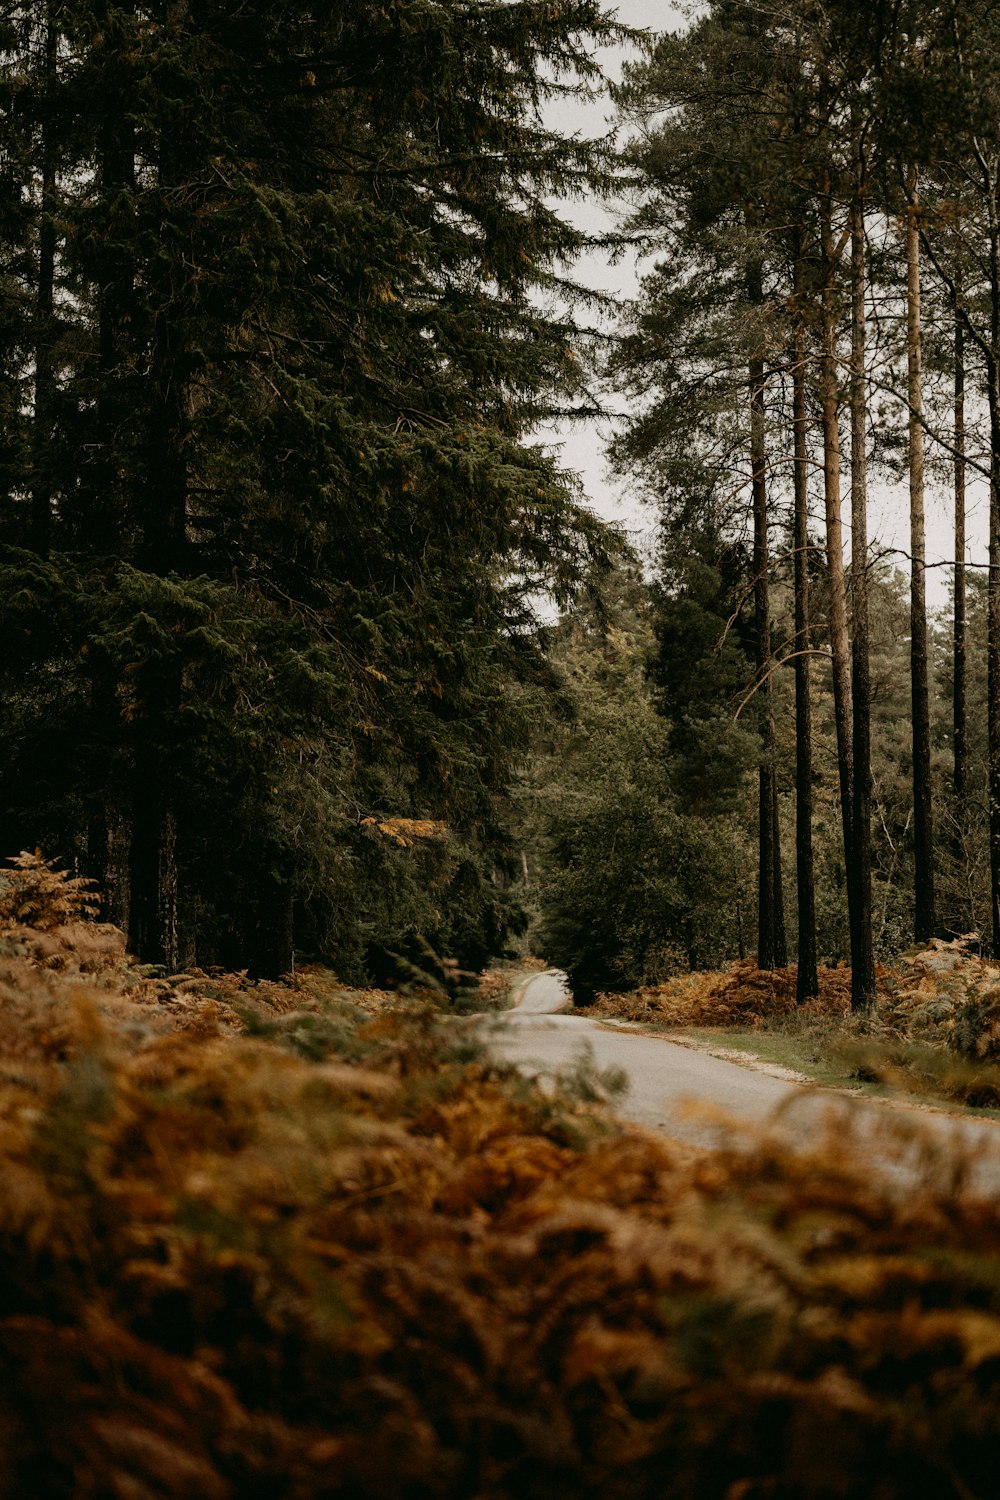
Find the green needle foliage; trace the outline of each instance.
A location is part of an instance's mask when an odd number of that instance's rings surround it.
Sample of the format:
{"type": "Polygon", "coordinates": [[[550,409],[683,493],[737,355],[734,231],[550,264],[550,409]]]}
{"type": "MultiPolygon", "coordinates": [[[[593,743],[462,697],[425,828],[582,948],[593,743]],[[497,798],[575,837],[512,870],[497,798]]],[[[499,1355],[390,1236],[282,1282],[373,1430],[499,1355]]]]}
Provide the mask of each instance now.
{"type": "Polygon", "coordinates": [[[0,217],[0,319],[13,349],[1,385],[0,625],[5,639],[0,820],[8,848],[44,841],[98,877],[141,958],[166,965],[246,956],[262,972],[288,968],[295,942],[319,949],[356,975],[386,950],[446,946],[470,962],[500,940],[508,915],[492,879],[504,859],[496,802],[524,731],[509,686],[536,671],[524,630],[539,589],[565,597],[605,545],[563,473],[524,437],[543,416],[589,404],[587,317],[568,270],[585,237],[559,213],[559,199],[611,186],[612,170],[597,147],[563,138],[542,122],[546,100],[599,85],[593,48],[621,34],[594,3],[336,5],[165,3],[140,6],[84,2],[17,6],[0,37],[0,91],[9,193],[0,217]],[[411,848],[373,847],[365,816],[443,819],[451,833],[431,875],[411,848]]]}

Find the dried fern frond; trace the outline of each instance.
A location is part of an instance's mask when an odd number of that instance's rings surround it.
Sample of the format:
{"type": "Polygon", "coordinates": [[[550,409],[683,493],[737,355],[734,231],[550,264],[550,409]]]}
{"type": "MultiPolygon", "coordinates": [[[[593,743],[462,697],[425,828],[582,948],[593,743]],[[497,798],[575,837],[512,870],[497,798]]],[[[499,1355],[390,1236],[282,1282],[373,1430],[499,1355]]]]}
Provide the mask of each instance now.
{"type": "Polygon", "coordinates": [[[16,923],[44,932],[97,915],[100,909],[100,901],[95,891],[95,882],[57,868],[57,861],[45,859],[37,848],[34,852],[22,851],[8,861],[13,869],[0,872],[0,922],[16,923]]]}
{"type": "Polygon", "coordinates": [[[401,847],[411,847],[418,840],[444,840],[448,835],[448,828],[444,822],[426,819],[398,818],[382,819],[374,817],[361,819],[361,827],[370,828],[401,847]]]}

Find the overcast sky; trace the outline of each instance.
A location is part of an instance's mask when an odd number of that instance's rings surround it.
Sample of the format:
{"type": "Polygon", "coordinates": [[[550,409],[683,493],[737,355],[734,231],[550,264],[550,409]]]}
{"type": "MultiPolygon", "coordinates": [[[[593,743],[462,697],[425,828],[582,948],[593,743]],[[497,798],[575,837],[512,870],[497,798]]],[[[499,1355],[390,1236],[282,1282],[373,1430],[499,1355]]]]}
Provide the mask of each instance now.
{"type": "MultiPolygon", "coordinates": [[[[602,516],[624,527],[641,550],[648,551],[655,533],[655,516],[648,506],[628,495],[608,473],[603,451],[613,428],[611,423],[569,424],[551,431],[565,465],[579,473],[592,506],[602,516]]],[[[871,491],[869,528],[873,549],[908,548],[908,503],[905,487],[874,484],[871,491]]],[[[952,557],[953,502],[947,488],[930,481],[927,494],[927,563],[944,562],[952,557]]],[[[627,25],[659,31],[676,30],[685,24],[680,7],[655,0],[618,0],[617,15],[627,25]]],[[[629,258],[610,267],[604,256],[589,256],[579,269],[582,281],[629,296],[638,286],[638,268],[629,258]]],[[[970,559],[979,563],[986,560],[988,531],[988,503],[984,485],[970,483],[968,526],[970,559]]],[[[553,116],[562,128],[596,136],[606,134],[607,103],[599,102],[588,106],[562,107],[553,116]]],[[[934,608],[945,606],[950,570],[942,565],[928,569],[927,583],[929,604],[934,608]]],[[[605,222],[602,210],[590,204],[573,211],[574,220],[597,230],[605,222]]],[[[617,50],[601,53],[605,71],[613,77],[619,76],[625,54],[617,50]]],[[[821,499],[817,494],[813,502],[819,531],[821,499]]],[[[849,525],[849,505],[844,506],[845,532],[849,525]]],[[[901,556],[899,566],[908,574],[908,562],[901,556]]]]}

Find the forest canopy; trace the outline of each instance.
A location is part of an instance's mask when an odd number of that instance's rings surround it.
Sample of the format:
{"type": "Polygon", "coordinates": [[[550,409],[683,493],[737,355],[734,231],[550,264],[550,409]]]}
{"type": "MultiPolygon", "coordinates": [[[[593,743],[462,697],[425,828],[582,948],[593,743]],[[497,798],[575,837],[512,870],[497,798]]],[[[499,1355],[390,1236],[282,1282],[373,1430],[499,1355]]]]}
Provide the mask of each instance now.
{"type": "Polygon", "coordinates": [[[517,917],[503,880],[510,853],[500,801],[526,727],[514,688],[540,676],[532,600],[545,591],[565,599],[607,546],[571,480],[529,436],[543,416],[587,406],[589,333],[570,267],[586,240],[561,211],[574,193],[603,193],[614,176],[604,153],[547,127],[546,101],[601,86],[592,52],[621,33],[594,0],[368,4],[69,3],[7,6],[0,27],[0,323],[7,352],[0,378],[0,699],[0,838],[6,851],[40,844],[98,881],[138,956],[168,969],[197,960],[283,973],[298,949],[322,953],[353,978],[439,953],[478,967],[517,917]],[[446,836],[395,840],[383,831],[395,818],[446,825],[446,836]]]}
{"type": "MultiPolygon", "coordinates": [[[[936,936],[968,935],[1000,954],[1000,104],[1000,28],[995,7],[980,0],[906,0],[889,6],[786,0],[763,8],[737,0],[712,0],[628,68],[617,96],[635,192],[628,229],[652,260],[622,323],[609,370],[628,406],[612,455],[620,472],[653,503],[661,522],[648,656],[649,697],[668,722],[657,816],[686,801],[680,825],[687,835],[731,798],[722,845],[754,827],[756,871],[735,867],[724,914],[703,879],[679,914],[661,892],[658,943],[637,956],[625,937],[596,966],[637,984],[678,947],[696,967],[706,943],[693,937],[710,907],[716,958],[736,957],[740,905],[755,909],[757,964],[782,967],[794,938],[800,1001],[817,996],[819,957],[849,961],[855,1009],[876,1004],[875,961],[936,936]],[[945,503],[954,523],[950,610],[934,620],[928,606],[928,511],[945,503]],[[894,570],[872,533],[868,492],[887,483],[905,487],[909,534],[894,570]],[[986,492],[990,557],[970,566],[967,515],[986,492]]],[[[542,896],[560,931],[608,935],[619,907],[650,925],[641,886],[651,867],[637,841],[638,871],[601,886],[598,837],[584,862],[555,831],[556,868],[542,896]],[[560,891],[567,885],[590,903],[571,912],[560,891]]],[[[666,837],[652,863],[675,880],[690,866],[684,834],[666,837]]],[[[558,953],[586,982],[587,963],[568,943],[558,953]]],[[[620,842],[609,866],[631,868],[620,842]]],[[[648,772],[637,777],[645,796],[655,783],[648,772]]]]}
{"type": "Polygon", "coordinates": [[[593,0],[562,5],[406,0],[387,5],[87,4],[8,6],[0,28],[0,438],[0,834],[8,851],[39,846],[97,882],[139,958],[167,969],[217,963],[276,976],[311,954],[357,983],[441,965],[478,969],[536,918],[528,939],[579,971],[581,987],[645,982],[663,965],[721,963],[748,949],[765,969],[797,958],[800,1000],[814,994],[819,959],[850,960],[857,1008],[874,1003],[876,958],[914,939],[975,931],[1000,944],[1000,95],[997,20],[986,0],[908,0],[895,6],[713,0],[675,32],[639,38],[593,0]],[[659,545],[648,569],[595,585],[621,544],[585,505],[579,484],[538,438],[552,419],[593,419],[613,398],[628,403],[611,462],[659,517],[659,545]],[[620,211],[608,238],[647,270],[614,329],[581,284],[580,202],[601,198],[620,211]],[[560,100],[608,101],[597,58],[628,42],[632,59],[615,88],[616,132],[573,135],[555,125],[560,100]],[[956,531],[948,617],[928,612],[927,499],[947,493],[956,531]],[[868,490],[888,481],[908,490],[910,540],[897,573],[872,542],[868,490]],[[992,567],[969,571],[966,497],[977,484],[990,493],[992,567]],[[538,623],[543,598],[564,609],[559,625],[538,623]]]}

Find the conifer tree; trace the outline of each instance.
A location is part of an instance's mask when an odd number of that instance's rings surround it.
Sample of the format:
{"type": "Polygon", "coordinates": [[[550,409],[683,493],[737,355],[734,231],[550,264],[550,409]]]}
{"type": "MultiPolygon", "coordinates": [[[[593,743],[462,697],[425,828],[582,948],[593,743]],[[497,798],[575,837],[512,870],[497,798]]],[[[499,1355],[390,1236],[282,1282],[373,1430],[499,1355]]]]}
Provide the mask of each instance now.
{"type": "MultiPolygon", "coordinates": [[[[543,99],[596,81],[593,46],[620,33],[591,0],[551,10],[540,3],[361,5],[332,12],[252,1],[238,11],[166,0],[148,7],[82,0],[60,7],[67,85],[59,96],[76,155],[66,161],[57,273],[71,290],[72,348],[59,373],[63,414],[49,446],[53,481],[43,513],[52,537],[48,571],[7,550],[7,626],[19,634],[24,656],[4,684],[21,731],[2,786],[7,840],[53,836],[106,876],[141,957],[169,965],[257,945],[261,968],[287,968],[296,921],[302,942],[340,945],[343,965],[364,963],[365,946],[410,940],[374,914],[365,937],[365,873],[383,858],[366,815],[440,817],[454,830],[453,875],[467,846],[487,861],[502,844],[496,805],[521,728],[506,684],[531,668],[521,631],[538,588],[570,589],[602,542],[562,474],[524,435],[541,416],[582,398],[588,352],[564,269],[584,241],[552,204],[585,184],[598,192],[612,180],[596,148],[560,137],[540,122],[543,99]],[[64,673],[80,740],[77,776],[55,762],[26,767],[23,747],[45,741],[59,708],[45,692],[17,698],[22,672],[64,673]],[[32,802],[51,773],[46,827],[32,802]],[[313,803],[309,825],[301,820],[304,777],[313,803]]],[[[31,484],[25,458],[2,527],[9,550],[25,537],[15,514],[31,484]]],[[[47,13],[41,4],[24,8],[37,32],[47,13]]]]}
{"type": "Polygon", "coordinates": [[[622,97],[635,116],[657,121],[636,149],[649,197],[636,223],[670,252],[659,271],[647,280],[635,339],[625,339],[616,365],[636,392],[656,390],[654,414],[637,420],[618,450],[622,461],[652,470],[650,488],[667,502],[705,477],[709,523],[723,530],[716,508],[728,490],[749,490],[754,546],[753,574],[756,616],[756,681],[760,727],[759,794],[758,963],[766,968],[786,960],[775,752],[768,531],[774,516],[769,502],[766,400],[769,361],[773,358],[772,293],[764,288],[764,269],[774,232],[767,201],[773,164],[765,119],[756,111],[744,87],[760,43],[758,18],[738,7],[701,23],[685,39],[663,38],[648,64],[634,69],[622,97]],[[703,476],[697,469],[689,427],[684,428],[680,477],[662,472],[671,410],[693,424],[705,447],[703,476]],[[695,398],[689,405],[676,405],[685,385],[695,398]],[[734,370],[745,362],[746,377],[740,382],[734,370]]]}

